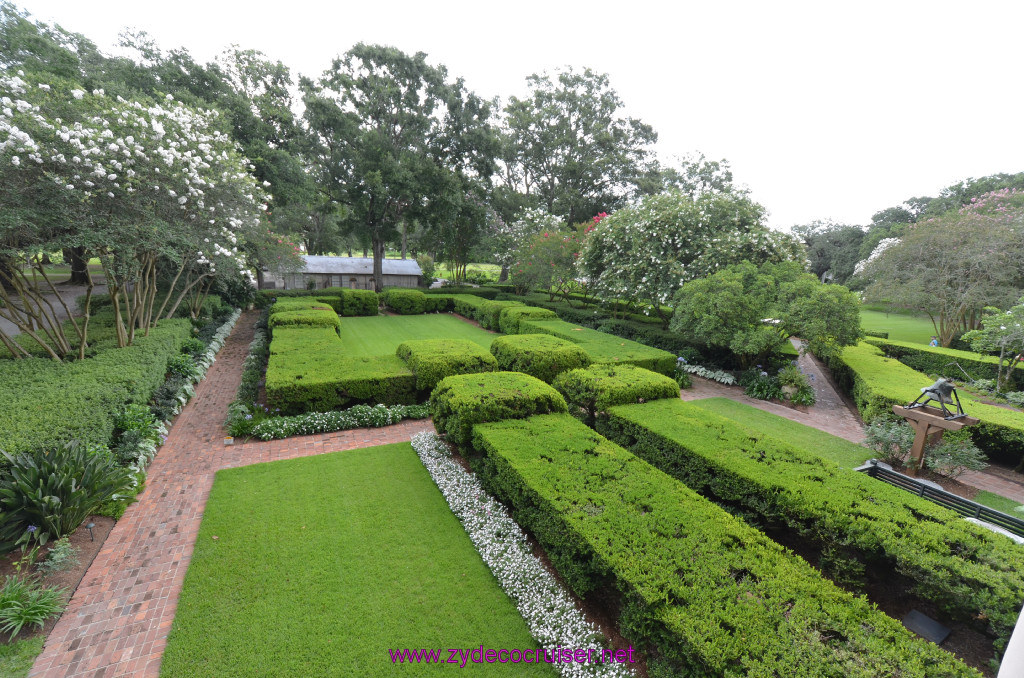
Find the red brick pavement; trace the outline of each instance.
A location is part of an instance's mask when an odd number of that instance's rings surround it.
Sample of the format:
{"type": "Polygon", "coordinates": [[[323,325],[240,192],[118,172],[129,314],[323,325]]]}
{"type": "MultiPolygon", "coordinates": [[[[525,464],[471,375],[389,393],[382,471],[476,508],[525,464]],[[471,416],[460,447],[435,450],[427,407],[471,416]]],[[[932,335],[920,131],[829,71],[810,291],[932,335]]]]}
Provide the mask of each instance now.
{"type": "Polygon", "coordinates": [[[242,363],[253,335],[255,313],[243,314],[193,398],[175,422],[166,441],[150,468],[146,489],[115,526],[52,632],[29,675],[49,678],[70,677],[156,676],[215,472],[219,469],[409,440],[417,432],[434,429],[429,420],[408,421],[392,426],[224,446],[222,425],[240,382],[242,363]]]}

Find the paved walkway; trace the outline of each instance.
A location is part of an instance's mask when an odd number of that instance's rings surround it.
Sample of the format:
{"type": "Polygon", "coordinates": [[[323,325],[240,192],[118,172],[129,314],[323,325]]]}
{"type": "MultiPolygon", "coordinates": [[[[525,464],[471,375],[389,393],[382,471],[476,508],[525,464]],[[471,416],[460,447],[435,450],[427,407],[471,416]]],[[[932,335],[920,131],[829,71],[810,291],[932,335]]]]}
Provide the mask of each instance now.
{"type": "Polygon", "coordinates": [[[434,429],[429,420],[406,421],[386,428],[350,430],[328,434],[224,446],[222,424],[240,383],[242,363],[253,334],[256,313],[243,314],[193,398],[176,420],[167,440],[151,466],[146,489],[115,526],[48,639],[29,676],[52,678],[69,677],[157,676],[163,652],[215,472],[219,469],[409,440],[417,432],[434,429]]]}

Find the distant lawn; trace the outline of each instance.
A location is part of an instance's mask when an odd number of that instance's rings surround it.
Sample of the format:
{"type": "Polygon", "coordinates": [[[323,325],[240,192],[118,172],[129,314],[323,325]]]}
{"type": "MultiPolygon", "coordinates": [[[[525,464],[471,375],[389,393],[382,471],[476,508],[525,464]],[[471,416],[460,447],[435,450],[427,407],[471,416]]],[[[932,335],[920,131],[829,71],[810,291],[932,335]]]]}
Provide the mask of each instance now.
{"type": "Polygon", "coordinates": [[[1024,518],[1023,514],[1015,509],[1021,506],[1020,502],[986,491],[981,491],[974,497],[974,501],[996,510],[1018,518],[1024,518]]]}
{"type": "Polygon", "coordinates": [[[447,314],[425,314],[427,315],[399,316],[346,317],[341,318],[340,338],[346,355],[356,357],[386,355],[394,355],[399,344],[406,340],[448,338],[469,339],[489,351],[492,341],[499,335],[493,334],[447,314]]]}
{"type": "MultiPolygon", "coordinates": [[[[390,648],[536,648],[523,620],[494,579],[408,442],[219,471],[209,498],[163,660],[160,676],[284,676],[417,676],[442,672],[461,675],[459,666],[392,666],[390,648]]],[[[466,669],[497,676],[556,676],[548,664],[467,664],[466,669]]]]}
{"type": "Polygon", "coordinates": [[[889,339],[922,344],[928,344],[935,330],[931,320],[923,316],[918,316],[886,313],[881,311],[875,311],[862,308],[860,312],[861,324],[864,330],[889,333],[889,339]]]}
{"type": "Polygon", "coordinates": [[[800,448],[827,458],[846,468],[854,468],[876,455],[873,450],[819,430],[775,415],[742,403],[723,398],[711,398],[689,401],[694,405],[736,421],[753,434],[764,434],[778,439],[800,448]]]}

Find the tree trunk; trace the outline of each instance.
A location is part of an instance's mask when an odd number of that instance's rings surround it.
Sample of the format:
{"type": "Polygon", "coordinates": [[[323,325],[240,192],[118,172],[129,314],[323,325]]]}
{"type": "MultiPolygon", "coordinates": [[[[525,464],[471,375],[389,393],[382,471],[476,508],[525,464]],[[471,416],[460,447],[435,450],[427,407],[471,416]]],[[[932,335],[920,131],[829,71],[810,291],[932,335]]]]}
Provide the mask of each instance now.
{"type": "Polygon", "coordinates": [[[498,283],[507,283],[509,276],[509,266],[502,266],[500,272],[499,276],[498,283]]]}
{"type": "Polygon", "coordinates": [[[40,263],[45,266],[48,265],[52,265],[52,261],[50,257],[48,252],[43,252],[40,263]]]}
{"type": "Polygon", "coordinates": [[[69,284],[78,285],[87,285],[91,283],[90,277],[87,272],[87,260],[85,257],[85,249],[81,247],[67,248],[63,249],[65,261],[70,264],[71,274],[69,284]]]}
{"type": "Polygon", "coordinates": [[[382,291],[383,274],[382,270],[385,253],[385,247],[386,243],[381,239],[376,239],[372,240],[373,257],[374,283],[375,291],[379,293],[382,291]]]}
{"type": "Polygon", "coordinates": [[[407,258],[408,240],[408,230],[407,223],[403,221],[402,226],[401,257],[403,260],[407,258]]]}

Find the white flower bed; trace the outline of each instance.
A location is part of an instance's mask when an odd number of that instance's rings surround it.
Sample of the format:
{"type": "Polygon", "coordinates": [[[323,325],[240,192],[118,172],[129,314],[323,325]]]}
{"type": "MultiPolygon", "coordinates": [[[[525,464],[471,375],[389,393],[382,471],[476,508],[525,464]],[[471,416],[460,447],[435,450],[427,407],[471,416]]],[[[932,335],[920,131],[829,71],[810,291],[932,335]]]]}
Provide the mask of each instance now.
{"type": "Polygon", "coordinates": [[[289,437],[295,435],[305,435],[332,432],[367,427],[382,427],[398,423],[406,419],[421,419],[429,416],[428,407],[419,405],[408,406],[404,405],[387,406],[382,404],[372,405],[356,405],[344,411],[318,412],[286,417],[274,417],[262,421],[253,427],[251,435],[265,441],[289,437]]]}
{"type": "MultiPolygon", "coordinates": [[[[531,552],[526,536],[504,507],[487,494],[476,477],[466,471],[452,459],[445,445],[435,433],[423,432],[412,437],[412,444],[421,460],[501,586],[513,601],[526,622],[531,633],[544,649],[553,651],[559,648],[603,650],[597,629],[586,620],[568,595],[531,552]]],[[[553,664],[564,677],[611,678],[625,678],[633,675],[624,664],[553,664]]]]}

